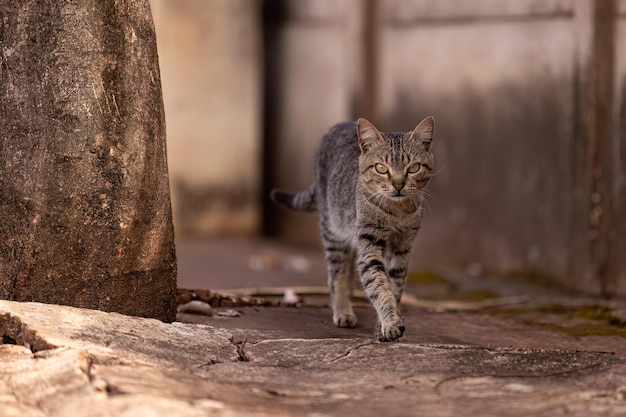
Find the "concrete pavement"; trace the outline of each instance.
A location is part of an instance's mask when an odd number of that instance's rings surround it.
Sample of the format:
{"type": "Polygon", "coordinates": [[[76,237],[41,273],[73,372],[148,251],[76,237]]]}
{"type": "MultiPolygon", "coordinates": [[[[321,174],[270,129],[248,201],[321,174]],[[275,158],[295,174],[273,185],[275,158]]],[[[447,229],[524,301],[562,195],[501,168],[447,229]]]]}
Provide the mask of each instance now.
{"type": "MultiPolygon", "coordinates": [[[[286,259],[279,245],[263,255],[269,265],[256,257],[265,246],[260,246],[241,247],[233,259],[243,259],[238,272],[221,271],[230,281],[218,281],[219,269],[196,270],[215,282],[203,288],[239,288],[235,279],[248,280],[279,290],[263,297],[267,306],[255,305],[248,295],[181,291],[181,300],[187,300],[193,295],[214,302],[211,315],[179,314],[177,323],[167,324],[152,320],[59,306],[0,301],[0,331],[4,338],[0,350],[0,414],[4,416],[202,416],[456,416],[626,416],[626,352],[622,301],[583,297],[511,279],[481,277],[476,274],[415,272],[404,310],[407,330],[397,343],[380,343],[372,338],[375,319],[373,309],[359,300],[356,310],[360,325],[354,329],[337,329],[332,323],[325,296],[314,289],[321,283],[312,260],[304,261],[288,248],[286,259]],[[301,289],[298,306],[279,306],[284,282],[301,289]],[[256,280],[255,276],[271,275],[283,271],[269,281],[256,280]],[[301,281],[297,276],[312,274],[301,281]]],[[[216,265],[220,250],[197,262],[216,265]]],[[[229,253],[238,245],[225,246],[229,253]]]]}

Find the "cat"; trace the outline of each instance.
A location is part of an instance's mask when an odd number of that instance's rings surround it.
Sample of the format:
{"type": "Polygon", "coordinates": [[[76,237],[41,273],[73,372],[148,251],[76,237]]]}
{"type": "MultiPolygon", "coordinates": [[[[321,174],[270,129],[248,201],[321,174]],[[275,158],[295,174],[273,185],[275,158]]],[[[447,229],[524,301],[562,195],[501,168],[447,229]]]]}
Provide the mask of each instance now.
{"type": "Polygon", "coordinates": [[[271,199],[290,210],[319,211],[320,230],[327,266],[333,321],[338,327],[354,327],[358,324],[350,300],[352,279],[357,273],[364,290],[379,317],[375,333],[379,341],[395,341],[403,335],[405,327],[399,306],[405,284],[411,247],[420,227],[425,205],[425,188],[432,176],[435,158],[431,152],[434,131],[434,117],[428,116],[422,120],[412,132],[400,133],[382,133],[368,120],[362,118],[355,122],[338,123],[323,136],[315,158],[314,183],[304,191],[294,193],[279,189],[271,190],[271,199]]]}

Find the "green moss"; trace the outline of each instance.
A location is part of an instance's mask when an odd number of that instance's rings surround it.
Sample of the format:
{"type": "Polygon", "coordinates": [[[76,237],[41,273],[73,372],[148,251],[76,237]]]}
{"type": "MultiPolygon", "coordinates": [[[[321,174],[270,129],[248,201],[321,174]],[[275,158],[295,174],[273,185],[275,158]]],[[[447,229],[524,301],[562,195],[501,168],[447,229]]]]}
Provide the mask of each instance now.
{"type": "Polygon", "coordinates": [[[613,315],[613,309],[607,306],[596,304],[577,307],[558,304],[549,304],[535,309],[516,309],[512,308],[504,309],[496,309],[497,314],[509,317],[516,317],[524,315],[533,314],[534,318],[523,320],[526,324],[534,326],[547,327],[553,330],[565,333],[576,337],[593,336],[615,336],[626,337],[626,322],[623,320],[613,315]],[[588,322],[583,323],[575,323],[570,326],[563,324],[556,324],[543,321],[541,317],[545,315],[561,316],[565,324],[568,320],[579,319],[583,319],[588,322]]]}
{"type": "Polygon", "coordinates": [[[577,318],[603,322],[613,326],[626,327],[626,323],[624,321],[613,315],[613,309],[605,305],[596,304],[592,305],[577,307],[570,307],[557,304],[549,304],[538,309],[539,312],[552,314],[563,315],[569,319],[577,318]]]}
{"type": "Polygon", "coordinates": [[[613,309],[607,306],[599,305],[593,305],[589,306],[581,307],[572,313],[572,317],[589,319],[590,320],[597,320],[606,322],[610,324],[616,319],[613,315],[613,309]]]}
{"type": "Polygon", "coordinates": [[[420,271],[414,271],[409,273],[407,277],[407,282],[414,284],[445,284],[448,282],[434,271],[428,270],[424,270],[420,271]]]}
{"type": "Polygon", "coordinates": [[[549,325],[552,329],[578,337],[591,336],[615,336],[626,337],[626,327],[621,327],[600,323],[591,323],[589,324],[577,325],[569,327],[567,326],[553,325],[549,325]]]}
{"type": "Polygon", "coordinates": [[[534,311],[546,314],[565,315],[567,316],[572,314],[575,312],[575,308],[571,307],[567,307],[563,305],[559,304],[549,304],[539,307],[534,311]]]}

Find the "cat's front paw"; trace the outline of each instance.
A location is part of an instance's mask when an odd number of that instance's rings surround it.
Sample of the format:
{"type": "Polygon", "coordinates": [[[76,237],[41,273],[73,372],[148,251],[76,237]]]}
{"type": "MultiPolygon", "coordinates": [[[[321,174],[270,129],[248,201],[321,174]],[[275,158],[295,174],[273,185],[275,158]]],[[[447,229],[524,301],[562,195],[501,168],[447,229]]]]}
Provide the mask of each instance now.
{"type": "Polygon", "coordinates": [[[401,317],[395,320],[387,320],[383,323],[378,323],[376,327],[376,337],[382,342],[389,342],[394,341],[400,338],[403,334],[405,330],[404,322],[401,317]]]}
{"type": "Polygon", "coordinates": [[[355,315],[350,313],[347,313],[343,314],[333,315],[333,321],[337,327],[348,328],[352,328],[356,327],[357,323],[357,319],[355,315]]]}

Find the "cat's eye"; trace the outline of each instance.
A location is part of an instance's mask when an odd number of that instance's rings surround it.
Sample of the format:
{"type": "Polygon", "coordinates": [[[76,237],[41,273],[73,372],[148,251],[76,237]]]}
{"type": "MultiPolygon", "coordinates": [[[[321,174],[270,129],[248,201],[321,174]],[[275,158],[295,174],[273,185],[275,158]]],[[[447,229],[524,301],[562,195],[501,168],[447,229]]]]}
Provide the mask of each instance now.
{"type": "Polygon", "coordinates": [[[416,173],[420,170],[421,166],[421,164],[417,163],[413,163],[415,164],[410,165],[407,171],[410,173],[416,173]]]}
{"type": "Polygon", "coordinates": [[[375,170],[380,174],[386,174],[389,172],[388,168],[384,165],[380,163],[378,163],[374,165],[375,170]]]}

